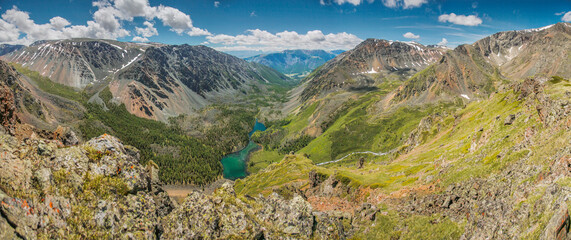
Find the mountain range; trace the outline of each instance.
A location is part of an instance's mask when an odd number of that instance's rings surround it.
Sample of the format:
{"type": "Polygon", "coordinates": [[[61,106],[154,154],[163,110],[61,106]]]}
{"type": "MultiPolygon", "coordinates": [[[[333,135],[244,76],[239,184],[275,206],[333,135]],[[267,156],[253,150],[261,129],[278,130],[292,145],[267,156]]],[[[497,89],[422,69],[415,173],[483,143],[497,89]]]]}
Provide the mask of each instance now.
{"type": "Polygon", "coordinates": [[[0,121],[2,125],[0,167],[0,238],[30,238],[265,239],[567,239],[571,238],[569,210],[571,191],[571,57],[571,24],[559,23],[537,29],[501,32],[453,49],[410,42],[369,39],[343,53],[298,50],[258,56],[245,60],[202,46],[130,43],[109,40],[79,39],[41,41],[24,48],[10,48],[0,62],[0,121]],[[260,147],[243,162],[249,176],[234,181],[222,179],[221,158],[255,142],[260,147]],[[177,202],[165,184],[173,184],[189,191],[177,202]],[[267,130],[250,133],[252,124],[264,123],[267,130]]]}
{"type": "Polygon", "coordinates": [[[306,76],[312,71],[325,63],[344,51],[340,50],[333,51],[315,50],[286,50],[276,53],[264,54],[245,58],[246,61],[259,63],[272,68],[294,79],[301,79],[306,76]]]}
{"type": "MultiPolygon", "coordinates": [[[[278,72],[262,65],[247,62],[227,54],[221,53],[207,47],[182,45],[176,46],[156,44],[126,43],[108,40],[72,39],[66,40],[37,42],[29,46],[2,56],[7,61],[14,62],[39,73],[55,82],[81,90],[86,88],[92,91],[99,91],[108,85],[115,100],[124,104],[130,112],[138,116],[163,121],[179,114],[190,114],[212,102],[246,91],[254,85],[261,85],[269,83],[288,84],[289,78],[278,72]]],[[[92,101],[99,101],[98,95],[94,95],[92,101]]]]}

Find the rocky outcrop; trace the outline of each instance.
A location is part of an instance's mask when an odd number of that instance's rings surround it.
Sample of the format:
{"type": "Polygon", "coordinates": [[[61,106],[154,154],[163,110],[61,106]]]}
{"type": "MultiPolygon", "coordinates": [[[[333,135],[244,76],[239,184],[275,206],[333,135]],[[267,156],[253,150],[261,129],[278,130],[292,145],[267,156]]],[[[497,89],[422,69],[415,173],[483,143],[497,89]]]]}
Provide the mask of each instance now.
{"type": "Polygon", "coordinates": [[[53,132],[54,134],[53,139],[57,140],[64,144],[66,146],[71,146],[79,144],[79,140],[74,131],[67,127],[58,126],[58,128],[53,132]]]}
{"type": "MultiPolygon", "coordinates": [[[[571,194],[571,188],[557,183],[558,179],[571,176],[570,158],[571,148],[563,149],[559,154],[553,157],[554,163],[550,169],[543,171],[540,166],[525,165],[525,158],[498,174],[493,175],[485,179],[474,179],[449,186],[442,194],[426,195],[411,195],[409,201],[402,207],[402,211],[429,215],[437,213],[446,215],[458,221],[467,220],[465,239],[510,239],[528,235],[534,232],[541,232],[542,236],[556,236],[565,235],[564,240],[571,236],[568,226],[569,216],[564,214],[567,210],[566,202],[571,194]],[[528,224],[537,219],[552,216],[556,219],[545,228],[528,224]],[[539,190],[546,192],[536,198],[529,195],[539,190]],[[530,176],[541,176],[534,181],[526,181],[530,176]],[[561,230],[561,226],[565,226],[565,230],[561,230]]],[[[549,237],[543,239],[555,239],[549,237]]]]}
{"type": "Polygon", "coordinates": [[[153,239],[161,235],[160,219],[169,214],[174,206],[165,192],[158,186],[153,184],[153,172],[141,165],[136,155],[130,154],[117,138],[107,135],[93,139],[82,145],[66,148],[59,148],[57,142],[46,140],[29,140],[23,142],[6,135],[1,135],[0,139],[2,151],[0,163],[0,197],[2,202],[0,208],[0,226],[3,236],[29,239],[44,238],[142,238],[153,239]]]}
{"type": "MultiPolygon", "coordinates": [[[[287,199],[275,193],[267,197],[236,196],[232,183],[226,183],[212,195],[199,192],[192,192],[180,206],[176,206],[162,189],[156,165],[151,162],[145,166],[140,164],[138,149],[123,145],[117,138],[107,135],[100,136],[80,145],[63,148],[58,141],[35,139],[19,140],[6,134],[0,134],[0,231],[0,239],[70,238],[171,239],[343,239],[347,236],[346,228],[338,217],[314,210],[302,195],[297,194],[287,199]]],[[[370,213],[363,215],[370,219],[373,214],[370,206],[363,209],[370,213]]]]}
{"type": "Polygon", "coordinates": [[[544,83],[547,79],[535,78],[529,78],[520,83],[513,84],[512,88],[513,88],[515,92],[520,94],[518,100],[529,99],[531,103],[533,103],[542,122],[548,126],[549,126],[563,119],[568,118],[571,114],[571,106],[569,98],[552,99],[544,93],[544,83]]]}
{"type": "Polygon", "coordinates": [[[17,104],[13,89],[11,87],[15,85],[16,81],[17,73],[12,67],[5,63],[0,61],[0,125],[2,125],[6,131],[13,134],[15,126],[19,119],[17,115],[17,104]]]}
{"type": "Polygon", "coordinates": [[[243,239],[343,239],[345,236],[343,228],[339,220],[324,213],[313,211],[311,205],[299,195],[294,196],[291,200],[287,200],[274,193],[267,197],[253,197],[247,196],[237,197],[231,184],[226,183],[211,196],[196,192],[191,193],[182,205],[170,214],[163,222],[164,231],[163,238],[170,239],[188,238],[193,239],[226,239],[230,238],[243,239]]]}

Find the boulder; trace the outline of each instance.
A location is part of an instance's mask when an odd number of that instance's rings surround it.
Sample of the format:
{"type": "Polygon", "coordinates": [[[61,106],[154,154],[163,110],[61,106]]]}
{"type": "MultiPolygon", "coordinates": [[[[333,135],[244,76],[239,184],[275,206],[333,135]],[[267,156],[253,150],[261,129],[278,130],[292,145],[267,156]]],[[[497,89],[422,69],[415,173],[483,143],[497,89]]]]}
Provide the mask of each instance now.
{"type": "Polygon", "coordinates": [[[511,114],[507,116],[504,121],[504,125],[512,125],[516,118],[516,116],[517,115],[511,114]]]}

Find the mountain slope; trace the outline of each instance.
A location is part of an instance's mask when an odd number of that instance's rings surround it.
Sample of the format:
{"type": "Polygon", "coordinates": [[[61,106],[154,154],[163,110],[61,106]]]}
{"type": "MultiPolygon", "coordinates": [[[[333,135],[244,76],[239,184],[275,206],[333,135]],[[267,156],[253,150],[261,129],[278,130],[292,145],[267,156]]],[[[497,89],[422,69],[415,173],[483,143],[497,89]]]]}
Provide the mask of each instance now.
{"type": "Polygon", "coordinates": [[[447,54],[437,63],[413,77],[396,91],[393,102],[410,101],[420,103],[437,100],[448,99],[463,96],[468,99],[481,97],[492,92],[501,81],[518,80],[531,76],[540,76],[547,77],[558,75],[567,78],[571,77],[571,60],[571,24],[565,23],[560,23],[546,27],[532,30],[500,32],[480,40],[471,45],[462,45],[447,54]]]}
{"type": "Polygon", "coordinates": [[[82,89],[88,85],[100,81],[113,74],[133,61],[144,52],[144,49],[151,45],[146,44],[126,43],[109,40],[77,39],[68,39],[70,40],[48,41],[40,41],[18,51],[13,52],[2,57],[4,60],[17,63],[50,78],[55,82],[69,86],[82,89]]]}
{"type": "Polygon", "coordinates": [[[307,87],[303,90],[302,99],[305,100],[328,93],[336,89],[354,90],[370,88],[377,84],[383,79],[392,77],[404,80],[419,71],[438,60],[442,56],[446,49],[427,47],[417,43],[401,42],[397,42],[374,39],[367,39],[352,50],[343,53],[331,60],[315,71],[307,78],[307,87]]]}
{"type": "Polygon", "coordinates": [[[18,45],[4,44],[0,44],[0,56],[16,51],[17,51],[25,47],[24,45],[18,45]]]}
{"type": "Polygon", "coordinates": [[[321,65],[332,59],[339,54],[339,50],[335,53],[322,50],[285,50],[281,52],[259,55],[247,58],[245,60],[262,64],[270,67],[280,72],[295,78],[302,78],[321,65]]]}
{"type": "Polygon", "coordinates": [[[494,34],[478,41],[472,45],[485,57],[492,63],[500,67],[502,73],[511,79],[522,79],[528,76],[538,75],[547,76],[558,75],[564,77],[571,77],[571,63],[569,60],[571,57],[571,23],[558,23],[556,24],[536,29],[502,32],[494,34]]]}
{"type": "Polygon", "coordinates": [[[179,46],[149,47],[142,56],[128,67],[118,73],[115,80],[109,85],[113,95],[118,97],[127,107],[129,111],[136,115],[153,119],[162,120],[169,116],[176,116],[180,114],[189,114],[195,109],[202,107],[215,100],[233,96],[249,90],[253,85],[270,84],[287,84],[288,78],[268,67],[247,62],[243,60],[204,46],[179,45],[179,46]]]}
{"type": "Polygon", "coordinates": [[[237,95],[243,95],[254,87],[261,88],[265,85],[287,86],[291,84],[289,78],[271,68],[255,63],[249,63],[244,60],[201,46],[130,43],[107,40],[83,39],[71,39],[55,41],[41,41],[1,57],[3,59],[19,64],[56,82],[82,90],[87,89],[89,93],[97,93],[89,101],[104,104],[98,93],[108,85],[116,103],[124,103],[129,111],[138,116],[156,120],[165,121],[170,117],[191,113],[213,102],[232,102],[237,95]]]}

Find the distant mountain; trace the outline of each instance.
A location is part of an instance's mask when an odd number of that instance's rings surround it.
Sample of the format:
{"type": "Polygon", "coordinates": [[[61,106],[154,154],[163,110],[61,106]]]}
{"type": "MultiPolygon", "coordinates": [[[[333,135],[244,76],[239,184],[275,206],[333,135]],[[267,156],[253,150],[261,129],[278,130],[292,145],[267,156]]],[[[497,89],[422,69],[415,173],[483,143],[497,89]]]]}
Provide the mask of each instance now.
{"type": "Polygon", "coordinates": [[[334,89],[361,89],[373,87],[377,81],[382,79],[390,75],[393,75],[404,80],[433,63],[439,60],[447,49],[436,47],[428,47],[418,43],[412,42],[403,42],[374,39],[367,39],[352,50],[344,52],[328,62],[318,69],[313,72],[307,79],[307,87],[303,90],[302,99],[308,99],[321,94],[325,94],[334,89]]]}
{"type": "Polygon", "coordinates": [[[284,74],[285,74],[291,77],[300,79],[308,75],[312,71],[322,65],[342,52],[342,50],[329,51],[319,50],[286,50],[281,52],[268,54],[264,54],[251,57],[244,59],[250,62],[256,62],[273,68],[284,74]]]}
{"type": "Polygon", "coordinates": [[[83,88],[90,84],[100,81],[112,75],[119,70],[134,61],[144,53],[145,49],[152,45],[147,44],[129,43],[107,40],[77,39],[69,39],[71,40],[47,41],[39,41],[27,47],[4,56],[2,58],[8,61],[17,63],[48,77],[54,81],[69,86],[79,88],[83,88]]]}
{"type": "Polygon", "coordinates": [[[565,23],[559,23],[542,28],[527,30],[500,32],[482,39],[470,45],[462,45],[453,50],[448,52],[435,64],[412,78],[396,92],[394,101],[412,100],[421,103],[428,101],[464,96],[471,99],[491,92],[501,79],[519,80],[532,76],[539,76],[548,77],[556,75],[566,78],[571,78],[571,63],[570,59],[571,45],[569,41],[571,37],[571,24],[565,23]]]}
{"type": "MultiPolygon", "coordinates": [[[[191,113],[195,110],[212,102],[225,98],[232,101],[232,94],[243,94],[254,85],[267,84],[288,84],[289,78],[282,74],[268,67],[240,59],[204,46],[173,45],[121,42],[109,40],[83,39],[70,39],[55,41],[40,41],[20,50],[12,52],[1,58],[7,61],[14,62],[48,77],[55,82],[80,89],[88,88],[99,90],[109,86],[115,100],[125,104],[129,111],[138,116],[158,120],[166,121],[168,117],[191,113]]],[[[100,102],[96,94],[91,100],[100,102]]]]}
{"type": "Polygon", "coordinates": [[[0,44],[0,56],[16,51],[17,51],[25,47],[27,46],[21,45],[16,45],[4,44],[0,44]]]}
{"type": "Polygon", "coordinates": [[[165,116],[175,116],[181,113],[189,113],[194,108],[202,107],[213,100],[231,96],[249,88],[252,84],[264,83],[285,84],[289,79],[282,74],[268,67],[254,63],[250,63],[238,58],[204,46],[173,45],[148,48],[144,54],[134,63],[118,73],[110,88],[114,96],[119,97],[121,102],[125,103],[129,111],[139,116],[163,120],[165,116]]]}

